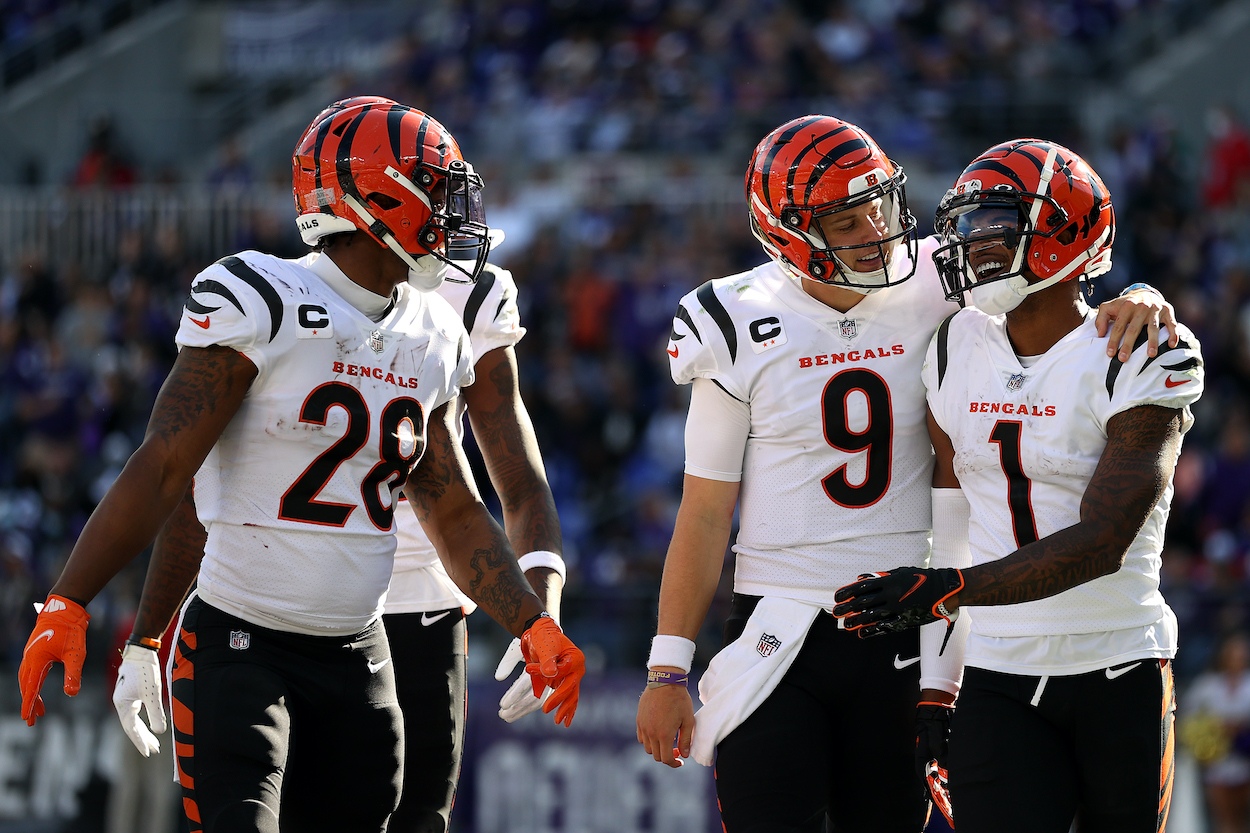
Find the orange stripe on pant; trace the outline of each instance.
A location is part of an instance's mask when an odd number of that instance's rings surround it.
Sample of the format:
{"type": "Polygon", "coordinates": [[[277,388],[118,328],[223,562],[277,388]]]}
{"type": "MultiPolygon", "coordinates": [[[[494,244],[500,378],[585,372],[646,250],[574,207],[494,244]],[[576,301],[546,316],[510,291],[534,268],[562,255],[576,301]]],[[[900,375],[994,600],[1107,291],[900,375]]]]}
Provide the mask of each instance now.
{"type": "Polygon", "coordinates": [[[1162,711],[1161,720],[1161,743],[1162,751],[1161,762],[1159,807],[1156,833],[1161,833],[1165,830],[1169,813],[1174,780],[1175,748],[1174,726],[1175,716],[1175,699],[1174,682],[1171,665],[1168,660],[1160,660],[1163,683],[1162,711]]]}
{"type": "Polygon", "coordinates": [[[194,757],[194,712],[193,703],[185,702],[172,695],[175,681],[185,681],[191,684],[194,680],[194,665],[189,655],[196,648],[196,635],[184,629],[180,633],[176,646],[170,687],[175,757],[179,782],[183,791],[183,811],[188,821],[191,833],[202,833],[202,821],[194,795],[194,781],[188,770],[194,757]]]}

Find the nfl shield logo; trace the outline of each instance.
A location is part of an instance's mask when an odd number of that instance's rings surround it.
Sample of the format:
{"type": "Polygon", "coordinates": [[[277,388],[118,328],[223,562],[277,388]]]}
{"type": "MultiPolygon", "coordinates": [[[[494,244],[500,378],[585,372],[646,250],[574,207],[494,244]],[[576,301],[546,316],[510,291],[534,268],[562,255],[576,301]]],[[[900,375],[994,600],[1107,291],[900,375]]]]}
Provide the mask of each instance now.
{"type": "Polygon", "coordinates": [[[1019,391],[1022,387],[1026,378],[1024,374],[1014,374],[1009,377],[1006,386],[1007,391],[1012,392],[1019,391]]]}
{"type": "Polygon", "coordinates": [[[232,649],[239,650],[246,650],[250,644],[250,634],[242,631],[231,631],[229,637],[229,644],[232,649]]]}
{"type": "Polygon", "coordinates": [[[763,657],[769,657],[775,650],[781,646],[781,642],[775,636],[764,633],[761,637],[757,646],[758,653],[763,657]]]}
{"type": "Polygon", "coordinates": [[[839,333],[842,338],[849,340],[854,339],[857,334],[857,327],[856,320],[847,318],[838,322],[839,326],[839,333]]]}
{"type": "Polygon", "coordinates": [[[385,348],[383,336],[380,330],[374,330],[370,335],[368,341],[368,345],[372,351],[378,354],[383,352],[385,348]]]}

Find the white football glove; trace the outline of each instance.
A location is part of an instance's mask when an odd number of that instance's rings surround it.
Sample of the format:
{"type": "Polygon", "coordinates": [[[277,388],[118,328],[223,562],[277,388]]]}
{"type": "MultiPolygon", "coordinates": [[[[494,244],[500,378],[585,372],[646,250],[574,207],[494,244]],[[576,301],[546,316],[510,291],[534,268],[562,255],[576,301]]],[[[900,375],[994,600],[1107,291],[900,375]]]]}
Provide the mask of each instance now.
{"type": "Polygon", "coordinates": [[[496,680],[501,681],[507,679],[516,665],[521,663],[521,671],[519,677],[502,697],[500,703],[499,716],[507,722],[511,723],[524,716],[539,709],[545,702],[553,689],[549,687],[545,688],[539,698],[534,695],[531,677],[525,670],[524,659],[519,638],[514,638],[499,663],[494,674],[496,680]]]}
{"type": "Polygon", "coordinates": [[[153,733],[160,734],[166,732],[166,718],[163,710],[161,676],[157,651],[141,646],[127,644],[124,649],[113,696],[113,701],[123,729],[139,752],[145,757],[159,751],[161,745],[153,733]],[[140,707],[147,709],[148,728],[139,717],[140,707]]]}

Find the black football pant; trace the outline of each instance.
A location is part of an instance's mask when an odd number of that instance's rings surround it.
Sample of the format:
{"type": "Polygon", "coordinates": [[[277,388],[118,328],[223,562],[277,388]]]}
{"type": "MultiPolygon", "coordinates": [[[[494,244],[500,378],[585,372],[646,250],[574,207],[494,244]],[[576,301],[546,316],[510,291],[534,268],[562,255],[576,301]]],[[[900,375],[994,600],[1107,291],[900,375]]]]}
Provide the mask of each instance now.
{"type": "Polygon", "coordinates": [[[174,743],[185,811],[192,833],[306,833],[313,831],[344,833],[381,833],[398,801],[402,770],[402,727],[387,639],[380,620],[351,637],[308,636],[258,627],[193,598],[187,605],[175,650],[171,689],[174,743]]]}
{"type": "Polygon", "coordinates": [[[949,785],[956,829],[961,833],[1067,833],[1075,816],[1079,833],[1153,833],[1164,830],[1171,797],[1174,755],[1173,727],[1175,704],[1170,662],[1148,659],[1083,674],[1042,678],[967,668],[952,721],[949,757],[949,785]]]}
{"type": "Polygon", "coordinates": [[[466,628],[464,611],[458,607],[450,610],[419,613],[386,614],[383,618],[391,648],[397,691],[404,722],[404,776],[400,803],[390,820],[389,833],[445,833],[453,805],[463,750],[466,709],[466,628]]]}
{"type": "MultiPolygon", "coordinates": [[[[715,769],[717,791],[725,833],[758,833],[788,831],[807,833],[921,833],[928,811],[925,789],[915,773],[915,713],[919,695],[918,631],[862,639],[838,627],[837,620],[824,611],[818,614],[796,659],[772,694],[718,745],[715,769]]],[[[759,598],[735,594],[725,630],[726,645],[738,637],[759,598]]]]}

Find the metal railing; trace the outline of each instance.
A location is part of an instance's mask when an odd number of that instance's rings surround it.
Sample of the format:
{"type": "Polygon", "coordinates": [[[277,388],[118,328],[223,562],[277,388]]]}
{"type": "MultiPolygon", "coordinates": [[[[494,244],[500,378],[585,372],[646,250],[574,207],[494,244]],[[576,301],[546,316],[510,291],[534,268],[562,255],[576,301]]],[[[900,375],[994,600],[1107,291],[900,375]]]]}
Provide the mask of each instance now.
{"type": "MultiPolygon", "coordinates": [[[[119,248],[136,235],[148,243],[173,230],[178,236],[182,254],[191,261],[213,260],[248,247],[295,252],[303,249],[295,229],[291,189],[274,185],[257,185],[244,188],[216,189],[204,185],[142,186],[120,189],[92,189],[0,187],[0,271],[18,261],[34,259],[55,270],[71,264],[92,277],[116,264],[119,248]]],[[[741,182],[736,173],[708,171],[675,172],[664,160],[635,157],[570,160],[555,187],[566,197],[561,214],[583,206],[654,204],[665,210],[692,210],[716,220],[742,213],[741,182]]],[[[527,199],[525,182],[515,187],[523,209],[527,199]]],[[[534,208],[543,223],[558,219],[534,208]]]]}
{"type": "Polygon", "coordinates": [[[250,244],[260,230],[273,229],[276,235],[296,244],[290,190],[276,187],[216,191],[202,187],[171,188],[151,186],[120,190],[61,190],[18,188],[0,189],[0,258],[5,263],[34,258],[53,268],[74,264],[91,276],[115,263],[121,241],[137,233],[147,242],[173,229],[179,235],[185,255],[198,259],[215,258],[250,244]]]}

